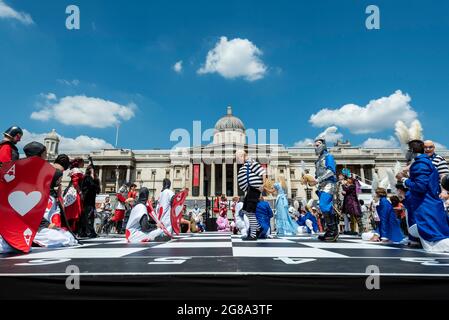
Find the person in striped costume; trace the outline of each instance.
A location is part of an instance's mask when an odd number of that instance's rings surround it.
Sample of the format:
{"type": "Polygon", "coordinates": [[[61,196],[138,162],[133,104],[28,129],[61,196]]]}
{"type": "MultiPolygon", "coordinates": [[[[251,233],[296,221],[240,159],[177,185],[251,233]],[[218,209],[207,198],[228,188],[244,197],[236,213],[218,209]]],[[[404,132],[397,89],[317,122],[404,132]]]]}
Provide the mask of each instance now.
{"type": "Polygon", "coordinates": [[[253,241],[257,240],[257,232],[260,228],[259,224],[256,217],[256,210],[263,188],[264,178],[266,174],[265,170],[261,165],[261,164],[254,160],[249,158],[247,154],[244,150],[238,150],[236,153],[236,157],[237,163],[242,165],[238,173],[238,181],[239,187],[245,194],[244,202],[242,209],[249,219],[250,225],[250,231],[247,237],[242,239],[245,240],[253,241]]]}

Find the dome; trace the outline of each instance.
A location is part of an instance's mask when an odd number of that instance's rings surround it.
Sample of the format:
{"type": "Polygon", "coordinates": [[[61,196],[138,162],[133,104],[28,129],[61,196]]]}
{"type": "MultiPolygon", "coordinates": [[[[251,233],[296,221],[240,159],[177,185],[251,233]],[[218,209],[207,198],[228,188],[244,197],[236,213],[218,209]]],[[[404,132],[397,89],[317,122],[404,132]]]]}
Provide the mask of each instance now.
{"type": "Polygon", "coordinates": [[[245,128],[243,122],[238,118],[232,115],[232,107],[229,106],[227,109],[227,115],[218,120],[214,128],[218,131],[231,131],[236,130],[245,131],[245,128]]]}
{"type": "Polygon", "coordinates": [[[54,128],[45,138],[45,140],[51,140],[60,141],[59,137],[54,128]]]}

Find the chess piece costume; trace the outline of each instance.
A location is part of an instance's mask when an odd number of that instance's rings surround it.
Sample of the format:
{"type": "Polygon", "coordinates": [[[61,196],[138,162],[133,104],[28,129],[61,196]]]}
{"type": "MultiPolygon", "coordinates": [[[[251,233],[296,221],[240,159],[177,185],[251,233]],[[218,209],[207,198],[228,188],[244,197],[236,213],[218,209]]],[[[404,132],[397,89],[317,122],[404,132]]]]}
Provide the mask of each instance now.
{"type": "Polygon", "coordinates": [[[298,227],[297,223],[293,220],[289,214],[289,206],[287,197],[280,183],[275,183],[274,187],[277,192],[277,196],[275,204],[276,214],[275,213],[276,234],[279,236],[287,236],[296,235],[298,232],[298,227]]]}
{"type": "Polygon", "coordinates": [[[408,215],[409,233],[414,237],[420,239],[424,249],[430,252],[449,252],[449,221],[442,200],[438,197],[441,192],[439,174],[437,170],[433,165],[431,160],[426,154],[421,154],[416,156],[410,168],[409,174],[409,178],[403,178],[403,185],[409,189],[406,199],[404,203],[407,209],[408,215]]]}
{"type": "Polygon", "coordinates": [[[319,137],[316,142],[320,141],[321,142],[320,146],[315,148],[315,152],[318,158],[315,164],[316,171],[315,176],[317,183],[317,194],[319,198],[319,206],[326,223],[326,231],[324,235],[320,236],[318,240],[332,242],[338,240],[338,228],[335,214],[333,211],[333,197],[335,190],[335,185],[337,181],[336,174],[336,165],[334,157],[328,152],[325,140],[319,137]]]}
{"type": "Polygon", "coordinates": [[[131,212],[126,228],[125,237],[129,243],[141,243],[153,241],[157,241],[163,235],[163,231],[159,229],[156,222],[153,218],[149,213],[152,208],[148,206],[149,190],[145,187],[140,190],[138,200],[137,198],[136,204],[131,211],[131,212]]]}

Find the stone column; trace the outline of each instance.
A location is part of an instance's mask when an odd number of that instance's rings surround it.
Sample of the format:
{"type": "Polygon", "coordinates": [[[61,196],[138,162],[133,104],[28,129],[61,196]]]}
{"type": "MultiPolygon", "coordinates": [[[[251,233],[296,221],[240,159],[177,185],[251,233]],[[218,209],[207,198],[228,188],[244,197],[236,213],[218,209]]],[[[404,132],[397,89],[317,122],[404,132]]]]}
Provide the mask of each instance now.
{"type": "Polygon", "coordinates": [[[101,191],[99,192],[103,192],[104,189],[103,184],[103,170],[102,166],[99,166],[98,178],[100,183],[100,189],[101,191]]]}
{"type": "Polygon", "coordinates": [[[360,176],[363,183],[365,183],[365,178],[364,165],[361,165],[361,174],[360,176]]]}
{"type": "Polygon", "coordinates": [[[222,168],[222,194],[226,194],[226,163],[227,162],[223,161],[222,168]]]}
{"type": "Polygon", "coordinates": [[[211,164],[211,194],[210,194],[212,197],[215,196],[215,188],[216,184],[215,175],[215,162],[212,161],[211,164]]]}
{"type": "Polygon", "coordinates": [[[202,161],[200,164],[200,186],[199,195],[200,197],[204,197],[204,164],[202,161]]]}
{"type": "Polygon", "coordinates": [[[233,191],[234,195],[232,196],[238,196],[238,174],[237,170],[238,170],[237,162],[235,161],[234,160],[233,167],[233,191]]]}
{"type": "Polygon", "coordinates": [[[130,180],[131,176],[131,169],[128,165],[127,167],[126,174],[126,183],[131,182],[130,180]]]}
{"type": "Polygon", "coordinates": [[[291,183],[290,170],[289,166],[287,166],[285,171],[287,176],[286,177],[287,190],[287,194],[288,198],[291,198],[291,183]]]}
{"type": "Polygon", "coordinates": [[[186,167],[185,164],[182,168],[181,172],[182,176],[182,183],[181,187],[184,189],[186,186],[187,188],[186,183],[186,167]]]}
{"type": "Polygon", "coordinates": [[[175,166],[172,166],[170,169],[170,180],[172,184],[172,189],[174,185],[174,181],[175,173],[174,175],[175,170],[175,166]]]}
{"type": "Polygon", "coordinates": [[[116,177],[116,192],[118,192],[120,187],[119,183],[119,179],[120,171],[118,166],[117,166],[115,171],[116,177]]]}

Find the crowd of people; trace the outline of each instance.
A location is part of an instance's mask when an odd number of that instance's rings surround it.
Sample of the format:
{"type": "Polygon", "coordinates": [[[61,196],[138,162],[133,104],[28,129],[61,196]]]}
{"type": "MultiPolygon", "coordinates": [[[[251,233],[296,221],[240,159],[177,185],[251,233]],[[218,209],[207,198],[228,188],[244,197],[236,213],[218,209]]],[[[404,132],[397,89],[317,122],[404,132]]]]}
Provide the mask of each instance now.
{"type": "MultiPolygon", "coordinates": [[[[241,165],[238,174],[238,186],[245,194],[243,198],[235,197],[230,204],[225,195],[217,198],[213,210],[216,215],[217,231],[238,234],[246,241],[303,234],[308,234],[321,241],[334,242],[338,240],[340,233],[353,234],[367,241],[390,243],[402,243],[434,252],[449,252],[449,169],[445,159],[435,153],[435,144],[431,141],[423,141],[419,139],[408,139],[407,166],[396,173],[394,187],[373,186],[374,201],[366,204],[357,198],[360,193],[360,182],[357,177],[345,170],[337,174],[335,158],[328,150],[324,137],[317,137],[314,146],[317,158],[314,177],[307,172],[303,173],[303,183],[316,188],[317,200],[306,202],[288,200],[285,180],[281,176],[276,182],[268,179],[264,167],[243,150],[236,151],[236,162],[241,165]],[[273,208],[266,199],[269,195],[275,199],[273,208]],[[229,208],[233,218],[228,217],[229,208]]],[[[149,190],[144,187],[137,191],[137,185],[130,183],[122,185],[115,195],[117,200],[114,208],[108,195],[100,209],[103,214],[101,225],[96,230],[94,223],[97,211],[96,197],[101,191],[95,165],[90,157],[88,167],[81,158],[70,159],[66,154],[60,154],[53,162],[54,176],[51,182],[48,205],[42,216],[42,221],[33,240],[35,245],[47,247],[70,246],[79,244],[79,239],[97,237],[98,233],[109,233],[113,227],[117,233],[123,233],[130,243],[168,240],[178,231],[174,224],[180,225],[182,232],[202,232],[206,230],[202,210],[196,205],[189,213],[185,205],[179,210],[172,210],[176,197],[169,179],[164,179],[162,189],[157,203],[149,197],[149,190]],[[69,186],[62,190],[61,183],[65,171],[70,179],[69,186]]],[[[19,127],[11,127],[4,132],[4,138],[0,145],[0,164],[10,164],[19,161],[19,152],[16,145],[21,139],[23,132],[19,127]]],[[[47,159],[46,146],[34,140],[22,149],[27,158],[47,159]]],[[[6,252],[14,249],[1,237],[0,252],[6,252]]]]}

